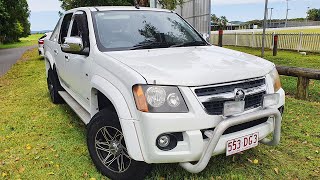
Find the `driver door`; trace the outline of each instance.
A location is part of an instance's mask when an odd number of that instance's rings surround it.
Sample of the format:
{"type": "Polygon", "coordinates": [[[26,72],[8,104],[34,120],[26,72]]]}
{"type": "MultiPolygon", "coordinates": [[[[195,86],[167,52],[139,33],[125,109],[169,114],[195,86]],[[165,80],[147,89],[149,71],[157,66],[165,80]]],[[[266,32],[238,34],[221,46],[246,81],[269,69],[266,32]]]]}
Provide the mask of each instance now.
{"type": "MultiPolygon", "coordinates": [[[[69,85],[69,87],[72,92],[70,93],[85,109],[89,110],[91,92],[90,85],[90,70],[92,60],[91,60],[90,56],[77,54],[65,53],[65,66],[66,80],[69,85]]],[[[83,42],[84,48],[89,48],[90,52],[89,32],[88,27],[87,16],[84,11],[76,11],[73,15],[68,33],[68,37],[81,37],[83,42]]]]}

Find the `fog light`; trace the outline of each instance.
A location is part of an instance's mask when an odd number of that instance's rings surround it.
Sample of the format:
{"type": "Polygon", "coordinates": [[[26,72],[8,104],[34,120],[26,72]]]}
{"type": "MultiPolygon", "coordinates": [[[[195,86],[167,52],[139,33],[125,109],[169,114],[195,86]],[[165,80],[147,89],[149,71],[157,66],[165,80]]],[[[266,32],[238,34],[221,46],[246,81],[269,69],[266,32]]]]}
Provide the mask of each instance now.
{"type": "Polygon", "coordinates": [[[279,103],[280,95],[277,93],[273,93],[275,94],[265,94],[263,97],[263,108],[265,108],[276,105],[279,103]]]}
{"type": "Polygon", "coordinates": [[[158,141],[158,145],[161,147],[167,147],[170,143],[170,136],[168,135],[161,135],[160,137],[159,135],[158,141]]]}
{"type": "Polygon", "coordinates": [[[167,151],[172,149],[176,147],[177,145],[177,139],[173,134],[169,134],[170,133],[166,134],[163,134],[159,135],[157,139],[156,140],[156,145],[160,150],[167,151]]]}
{"type": "Polygon", "coordinates": [[[224,103],[223,115],[225,116],[229,116],[237,114],[244,112],[245,101],[228,101],[224,103]]]}

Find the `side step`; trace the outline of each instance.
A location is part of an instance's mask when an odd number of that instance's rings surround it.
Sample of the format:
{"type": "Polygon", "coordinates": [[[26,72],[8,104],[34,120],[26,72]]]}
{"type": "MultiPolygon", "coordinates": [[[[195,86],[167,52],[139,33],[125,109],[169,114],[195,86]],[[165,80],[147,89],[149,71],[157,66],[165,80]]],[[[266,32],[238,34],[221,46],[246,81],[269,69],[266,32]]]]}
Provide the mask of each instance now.
{"type": "Polygon", "coordinates": [[[60,95],[65,101],[73,110],[80,118],[85,124],[88,124],[90,121],[91,117],[90,115],[77,101],[65,91],[58,91],[58,92],[60,95]]]}

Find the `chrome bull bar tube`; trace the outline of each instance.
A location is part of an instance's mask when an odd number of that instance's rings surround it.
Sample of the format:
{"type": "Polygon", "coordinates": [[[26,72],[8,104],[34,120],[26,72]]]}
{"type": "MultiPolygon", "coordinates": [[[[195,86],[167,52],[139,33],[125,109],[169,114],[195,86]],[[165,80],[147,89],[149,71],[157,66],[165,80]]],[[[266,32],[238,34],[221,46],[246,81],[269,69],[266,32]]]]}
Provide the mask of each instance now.
{"type": "Polygon", "coordinates": [[[281,122],[282,118],[280,113],[278,109],[274,109],[268,108],[266,109],[257,111],[239,116],[229,118],[222,121],[216,126],[213,132],[213,136],[212,137],[204,148],[204,150],[199,161],[195,164],[191,164],[190,162],[184,162],[180,163],[180,166],[191,173],[198,173],[205,169],[208,163],[219,140],[223,134],[226,129],[232,126],[238,125],[244,123],[256,120],[262,118],[267,117],[274,116],[274,126],[273,137],[271,140],[266,138],[262,139],[260,142],[267,145],[273,146],[278,144],[280,140],[281,128],[281,122]]]}

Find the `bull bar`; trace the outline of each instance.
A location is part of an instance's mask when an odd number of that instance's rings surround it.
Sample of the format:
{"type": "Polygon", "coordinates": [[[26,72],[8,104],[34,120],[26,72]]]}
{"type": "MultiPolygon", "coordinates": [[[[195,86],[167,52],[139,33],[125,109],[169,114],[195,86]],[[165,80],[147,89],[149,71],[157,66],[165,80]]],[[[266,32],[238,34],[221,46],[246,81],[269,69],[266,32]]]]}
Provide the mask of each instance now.
{"type": "Polygon", "coordinates": [[[267,145],[272,146],[279,144],[281,131],[281,122],[282,118],[281,114],[278,109],[274,108],[269,108],[257,111],[239,116],[228,118],[220,122],[215,128],[209,141],[205,147],[200,159],[195,165],[189,162],[180,162],[180,166],[191,173],[198,173],[205,169],[209,161],[212,156],[214,150],[225,130],[233,126],[249,122],[258,119],[266,117],[274,116],[274,127],[273,136],[271,140],[267,138],[262,139],[260,142],[267,145]]]}

